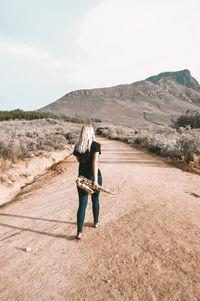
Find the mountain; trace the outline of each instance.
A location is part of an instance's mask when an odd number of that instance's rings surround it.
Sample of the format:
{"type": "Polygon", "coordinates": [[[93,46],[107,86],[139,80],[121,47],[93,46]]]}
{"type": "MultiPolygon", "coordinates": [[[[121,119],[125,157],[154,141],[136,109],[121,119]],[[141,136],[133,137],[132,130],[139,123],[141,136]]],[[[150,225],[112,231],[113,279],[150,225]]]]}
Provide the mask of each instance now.
{"type": "Polygon", "coordinates": [[[200,111],[200,86],[196,80],[191,75],[189,70],[183,70],[175,72],[165,72],[131,84],[124,84],[107,88],[102,88],[78,90],[68,93],[54,102],[40,109],[39,111],[48,111],[56,113],[61,113],[67,115],[77,115],[101,119],[102,121],[111,122],[115,124],[132,125],[140,127],[148,126],[151,124],[168,124],[179,115],[188,111],[200,111]]]}
{"type": "Polygon", "coordinates": [[[147,80],[153,83],[158,84],[164,80],[168,80],[166,79],[173,80],[179,84],[180,84],[189,88],[191,88],[199,92],[200,90],[200,86],[196,79],[193,78],[189,70],[185,69],[185,70],[174,72],[164,72],[159,74],[155,76],[152,76],[146,79],[147,80]]]}

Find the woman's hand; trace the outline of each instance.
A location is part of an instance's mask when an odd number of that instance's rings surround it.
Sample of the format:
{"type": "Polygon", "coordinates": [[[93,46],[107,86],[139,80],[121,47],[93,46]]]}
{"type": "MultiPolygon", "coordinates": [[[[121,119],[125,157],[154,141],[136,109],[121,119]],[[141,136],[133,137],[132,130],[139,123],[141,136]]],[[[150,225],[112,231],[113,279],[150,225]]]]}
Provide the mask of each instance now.
{"type": "Polygon", "coordinates": [[[98,184],[97,180],[94,180],[94,189],[97,190],[98,190],[98,184]]]}

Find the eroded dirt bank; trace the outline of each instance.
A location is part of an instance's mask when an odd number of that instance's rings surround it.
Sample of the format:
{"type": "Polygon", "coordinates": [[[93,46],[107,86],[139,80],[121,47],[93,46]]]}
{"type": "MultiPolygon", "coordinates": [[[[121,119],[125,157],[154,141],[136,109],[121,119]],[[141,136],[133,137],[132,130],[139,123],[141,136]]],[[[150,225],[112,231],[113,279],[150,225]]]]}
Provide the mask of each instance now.
{"type": "Polygon", "coordinates": [[[0,173],[0,206],[8,202],[16,195],[20,188],[29,184],[32,182],[39,176],[46,172],[46,170],[56,163],[71,155],[72,149],[73,149],[71,145],[67,145],[65,150],[61,151],[47,152],[41,156],[29,159],[25,158],[22,162],[20,160],[11,167],[7,169],[0,173]]]}
{"type": "Polygon", "coordinates": [[[75,184],[78,166],[76,160],[72,157],[63,163],[62,169],[64,173],[59,175],[52,171],[39,178],[35,183],[26,187],[13,204],[0,209],[0,246],[2,255],[0,261],[1,270],[0,295],[0,300],[125,300],[200,300],[200,291],[199,287],[200,279],[200,221],[199,217],[200,207],[200,177],[169,166],[159,158],[135,149],[129,145],[99,137],[98,141],[102,144],[102,152],[100,166],[103,176],[103,184],[110,188],[115,189],[119,186],[118,194],[114,196],[101,193],[101,212],[100,217],[102,224],[97,230],[92,227],[92,218],[91,203],[89,199],[86,215],[83,239],[78,242],[73,239],[76,231],[77,194],[75,184]],[[31,247],[31,252],[25,252],[26,247],[31,247]]]}

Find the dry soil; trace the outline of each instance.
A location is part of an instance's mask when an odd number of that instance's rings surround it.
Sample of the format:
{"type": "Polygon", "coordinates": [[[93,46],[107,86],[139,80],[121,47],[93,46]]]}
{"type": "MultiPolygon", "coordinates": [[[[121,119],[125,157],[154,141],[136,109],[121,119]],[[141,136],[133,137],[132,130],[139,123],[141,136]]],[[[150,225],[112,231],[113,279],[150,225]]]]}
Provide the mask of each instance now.
{"type": "Polygon", "coordinates": [[[103,186],[117,191],[115,197],[105,193],[100,193],[100,214],[101,226],[95,230],[93,223],[91,200],[89,199],[86,214],[82,241],[73,240],[76,233],[76,216],[78,204],[78,200],[75,182],[78,166],[76,159],[72,156],[55,169],[38,178],[35,182],[22,189],[13,202],[0,208],[0,248],[1,252],[0,267],[0,300],[11,301],[72,300],[138,300],[142,301],[151,300],[155,301],[165,300],[196,301],[200,299],[200,177],[180,170],[168,165],[161,159],[119,141],[113,141],[103,138],[97,138],[102,146],[102,154],[100,158],[100,167],[103,177],[103,186]],[[31,251],[25,251],[29,247],[31,251]]]}

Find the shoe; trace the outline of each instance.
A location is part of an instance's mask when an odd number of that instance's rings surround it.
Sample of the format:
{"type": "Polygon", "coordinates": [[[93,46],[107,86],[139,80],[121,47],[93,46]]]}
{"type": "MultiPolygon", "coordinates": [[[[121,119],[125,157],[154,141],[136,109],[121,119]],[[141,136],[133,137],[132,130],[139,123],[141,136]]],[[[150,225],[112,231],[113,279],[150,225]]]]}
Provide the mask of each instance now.
{"type": "Polygon", "coordinates": [[[94,224],[94,227],[97,228],[102,224],[100,222],[96,222],[98,223],[94,224]]]}
{"type": "Polygon", "coordinates": [[[78,232],[75,238],[76,240],[80,240],[82,237],[82,233],[78,232]]]}

